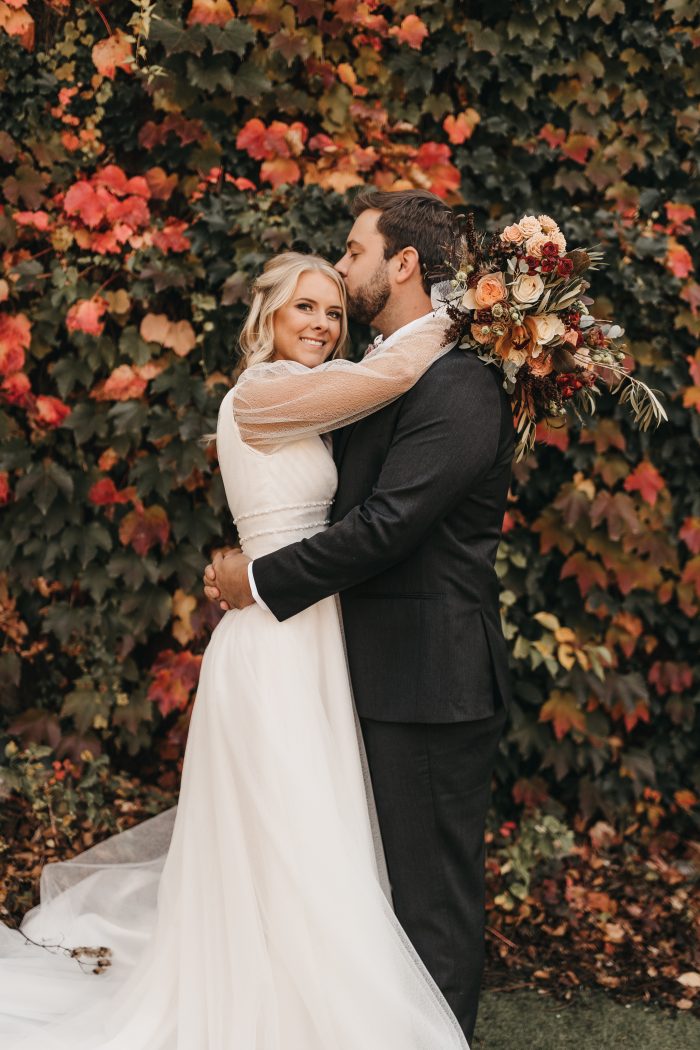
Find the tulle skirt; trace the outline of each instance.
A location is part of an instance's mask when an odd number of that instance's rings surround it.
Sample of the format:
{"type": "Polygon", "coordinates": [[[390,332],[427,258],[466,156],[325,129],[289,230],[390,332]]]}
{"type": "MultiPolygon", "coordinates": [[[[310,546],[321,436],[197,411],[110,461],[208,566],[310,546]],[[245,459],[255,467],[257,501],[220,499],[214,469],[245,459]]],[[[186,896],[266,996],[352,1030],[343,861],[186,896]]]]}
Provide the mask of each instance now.
{"type": "Polygon", "coordinates": [[[27,943],[22,934],[0,926],[0,1043],[4,1050],[454,1050],[468,1046],[455,1019],[398,924],[382,887],[381,856],[376,847],[336,603],[329,598],[281,624],[257,605],[223,615],[204,655],[185,758],[179,805],[65,863],[48,866],[42,877],[42,903],[27,916],[22,929],[44,949],[27,943]],[[100,976],[55,947],[105,946],[111,949],[112,963],[100,976]]]}

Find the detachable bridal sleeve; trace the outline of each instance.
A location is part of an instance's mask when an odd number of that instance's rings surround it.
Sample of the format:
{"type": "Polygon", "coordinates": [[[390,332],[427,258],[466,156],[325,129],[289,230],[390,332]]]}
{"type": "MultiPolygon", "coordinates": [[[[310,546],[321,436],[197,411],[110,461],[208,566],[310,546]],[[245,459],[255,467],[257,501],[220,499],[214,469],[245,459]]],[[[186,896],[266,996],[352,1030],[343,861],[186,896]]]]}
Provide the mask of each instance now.
{"type": "Polygon", "coordinates": [[[450,350],[454,344],[446,339],[452,322],[444,313],[427,315],[424,321],[377,350],[360,362],[352,362],[340,359],[327,362],[314,368],[308,368],[297,362],[275,361],[252,366],[243,372],[234,389],[233,412],[242,439],[256,449],[266,451],[313,433],[324,433],[350,424],[384,407],[407,392],[434,362],[450,350]]]}

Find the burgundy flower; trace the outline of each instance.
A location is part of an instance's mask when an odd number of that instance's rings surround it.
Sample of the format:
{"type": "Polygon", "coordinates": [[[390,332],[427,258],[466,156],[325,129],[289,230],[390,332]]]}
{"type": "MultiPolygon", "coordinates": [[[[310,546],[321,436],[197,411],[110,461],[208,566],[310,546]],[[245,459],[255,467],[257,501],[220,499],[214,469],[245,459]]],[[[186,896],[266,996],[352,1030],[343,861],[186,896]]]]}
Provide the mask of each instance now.
{"type": "Polygon", "coordinates": [[[540,268],[542,273],[551,273],[556,267],[556,261],[551,258],[545,257],[541,260],[541,264],[540,268]]]}
{"type": "Polygon", "coordinates": [[[543,257],[557,257],[559,254],[559,249],[555,243],[548,241],[543,245],[541,250],[543,257]]]}
{"type": "Polygon", "coordinates": [[[568,276],[574,271],[574,262],[569,258],[560,258],[557,263],[557,270],[559,275],[564,276],[568,276]]]}

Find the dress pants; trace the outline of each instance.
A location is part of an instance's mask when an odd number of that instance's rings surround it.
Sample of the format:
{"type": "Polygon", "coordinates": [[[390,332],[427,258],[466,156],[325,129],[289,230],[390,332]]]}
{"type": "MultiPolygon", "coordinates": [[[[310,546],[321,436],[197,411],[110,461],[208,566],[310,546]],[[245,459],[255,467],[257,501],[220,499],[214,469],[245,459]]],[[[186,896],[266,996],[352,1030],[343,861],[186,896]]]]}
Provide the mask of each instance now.
{"type": "Polygon", "coordinates": [[[361,723],[397,918],[453,1011],[470,1043],[475,1025],[484,958],[485,819],[490,800],[492,774],[506,712],[500,707],[496,714],[480,720],[445,724],[400,723],[361,718],[361,723]]]}

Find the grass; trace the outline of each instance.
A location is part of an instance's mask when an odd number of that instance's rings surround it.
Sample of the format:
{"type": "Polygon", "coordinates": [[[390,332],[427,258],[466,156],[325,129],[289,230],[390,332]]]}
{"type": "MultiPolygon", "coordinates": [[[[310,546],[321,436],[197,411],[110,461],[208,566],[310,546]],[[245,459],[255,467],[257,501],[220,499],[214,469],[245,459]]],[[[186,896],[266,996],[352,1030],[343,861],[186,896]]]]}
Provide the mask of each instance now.
{"type": "Polygon", "coordinates": [[[583,994],[569,1004],[560,1003],[532,992],[486,992],[482,996],[479,1017],[472,1050],[698,1050],[700,1046],[700,1020],[687,1014],[673,1014],[639,1004],[628,1006],[620,1004],[600,993],[583,994]]]}

